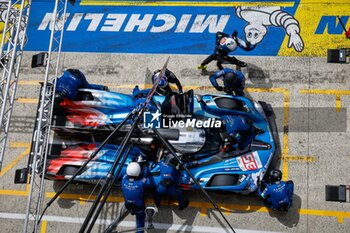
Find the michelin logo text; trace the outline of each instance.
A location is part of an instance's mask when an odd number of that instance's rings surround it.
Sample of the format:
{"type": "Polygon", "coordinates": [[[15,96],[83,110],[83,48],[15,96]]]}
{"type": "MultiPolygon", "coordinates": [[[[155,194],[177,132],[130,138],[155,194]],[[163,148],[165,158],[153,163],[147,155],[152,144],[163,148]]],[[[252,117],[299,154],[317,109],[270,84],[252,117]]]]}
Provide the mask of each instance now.
{"type": "MultiPolygon", "coordinates": [[[[196,15],[188,14],[183,14],[179,17],[171,14],[121,14],[111,13],[107,14],[99,13],[76,13],[72,15],[68,13],[66,15],[67,31],[76,31],[77,29],[89,31],[114,32],[130,32],[134,31],[141,32],[148,32],[157,33],[171,31],[178,33],[182,33],[186,32],[193,33],[202,33],[207,29],[209,33],[215,33],[218,31],[224,31],[227,23],[231,15],[210,15],[200,14],[196,15]]],[[[52,17],[52,13],[46,13],[41,22],[37,30],[47,30],[52,28],[51,21],[52,17]]],[[[64,20],[60,17],[60,24],[64,20]]]]}

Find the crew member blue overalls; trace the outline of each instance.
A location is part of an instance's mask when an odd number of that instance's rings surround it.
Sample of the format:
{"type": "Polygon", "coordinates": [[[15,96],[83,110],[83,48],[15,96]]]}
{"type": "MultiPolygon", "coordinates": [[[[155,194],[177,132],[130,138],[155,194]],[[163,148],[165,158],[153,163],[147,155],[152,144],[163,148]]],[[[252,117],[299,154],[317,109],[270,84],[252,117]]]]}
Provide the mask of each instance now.
{"type": "Polygon", "coordinates": [[[168,195],[172,196],[177,197],[179,208],[179,210],[182,210],[186,208],[189,204],[189,200],[184,199],[182,190],[180,190],[178,184],[178,180],[180,176],[180,174],[177,168],[176,167],[178,166],[178,162],[174,156],[170,154],[165,157],[165,159],[160,161],[159,166],[160,164],[160,181],[156,188],[155,203],[158,207],[159,206],[161,201],[161,197],[164,195],[168,195]]]}
{"type": "Polygon", "coordinates": [[[233,56],[229,56],[229,53],[234,51],[239,47],[247,51],[249,51],[255,48],[255,45],[253,46],[248,42],[241,39],[236,36],[238,35],[237,31],[234,31],[230,38],[228,34],[221,32],[217,32],[216,35],[216,40],[214,53],[208,56],[198,67],[198,69],[200,69],[204,70],[207,68],[207,64],[214,60],[217,60],[217,66],[221,71],[224,67],[221,65],[225,62],[229,62],[230,64],[234,64],[239,66],[242,67],[246,67],[247,63],[244,62],[239,60],[233,56]]]}
{"type": "Polygon", "coordinates": [[[225,115],[221,117],[221,119],[225,127],[228,137],[226,137],[225,142],[226,140],[225,150],[244,150],[247,146],[251,144],[257,132],[255,131],[257,131],[253,124],[251,120],[245,117],[236,115],[225,115]]]}
{"type": "Polygon", "coordinates": [[[136,233],[143,233],[145,224],[145,211],[144,192],[144,188],[145,184],[150,181],[147,178],[149,172],[142,172],[141,166],[136,162],[131,162],[127,167],[126,173],[123,177],[122,182],[122,190],[125,201],[120,211],[119,215],[112,223],[104,232],[108,233],[112,232],[125,217],[130,213],[136,216],[136,226],[137,228],[136,233]]]}
{"type": "Polygon", "coordinates": [[[109,91],[108,87],[106,86],[95,84],[89,84],[86,79],[84,75],[80,70],[76,69],[67,69],[61,77],[56,79],[55,101],[60,102],[65,98],[67,98],[70,100],[74,100],[76,97],[79,88],[85,88],[92,89],[109,91]]]}
{"type": "Polygon", "coordinates": [[[216,72],[209,78],[212,85],[219,91],[224,91],[226,94],[233,95],[233,91],[236,95],[240,96],[244,96],[245,78],[242,72],[235,70],[234,70],[227,68],[223,68],[225,69],[216,72]],[[217,81],[219,78],[223,80],[224,87],[220,86],[217,81]]]}
{"type": "MultiPolygon", "coordinates": [[[[150,89],[146,89],[140,90],[138,85],[136,85],[133,90],[132,94],[135,106],[136,107],[142,106],[145,102],[148,95],[150,91],[150,89]]],[[[149,111],[155,111],[158,109],[151,103],[149,103],[147,107],[149,111]]]]}
{"type": "MultiPolygon", "coordinates": [[[[172,89],[170,88],[169,84],[176,84],[177,87],[180,94],[183,93],[182,85],[181,84],[179,80],[174,73],[167,69],[161,78],[161,79],[156,90],[158,94],[166,96],[172,95],[174,93],[172,89]]],[[[160,73],[160,72],[159,68],[158,70],[154,71],[152,78],[152,82],[154,83],[158,77],[160,73]]]]}
{"type": "Polygon", "coordinates": [[[293,199],[294,185],[293,181],[281,181],[282,177],[282,173],[279,169],[275,169],[270,172],[269,182],[262,182],[264,189],[259,188],[259,195],[263,198],[266,205],[270,208],[277,211],[283,211],[287,212],[292,205],[293,199]]]}

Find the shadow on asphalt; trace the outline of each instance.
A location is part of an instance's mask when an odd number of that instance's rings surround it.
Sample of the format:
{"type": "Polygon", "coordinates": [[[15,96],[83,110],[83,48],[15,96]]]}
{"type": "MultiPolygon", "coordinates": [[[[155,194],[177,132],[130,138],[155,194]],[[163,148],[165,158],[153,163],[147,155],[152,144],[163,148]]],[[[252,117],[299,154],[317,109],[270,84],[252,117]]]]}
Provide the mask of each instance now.
{"type": "MultiPolygon", "coordinates": [[[[59,197],[58,196],[57,202],[60,208],[66,209],[70,209],[72,207],[76,204],[76,202],[75,200],[67,199],[62,199],[59,197]]],[[[55,192],[58,192],[64,184],[66,182],[58,181],[53,181],[53,188],[55,192]]],[[[74,189],[73,185],[72,185],[68,188],[73,189],[74,189]]],[[[66,193],[65,191],[64,193],[66,193]]]]}
{"type": "Polygon", "coordinates": [[[291,228],[297,226],[298,223],[300,218],[300,214],[299,211],[301,207],[302,202],[300,197],[298,195],[294,194],[293,199],[293,204],[292,206],[287,213],[282,213],[274,211],[270,209],[269,208],[269,212],[270,216],[276,218],[280,223],[289,228],[291,228]]]}

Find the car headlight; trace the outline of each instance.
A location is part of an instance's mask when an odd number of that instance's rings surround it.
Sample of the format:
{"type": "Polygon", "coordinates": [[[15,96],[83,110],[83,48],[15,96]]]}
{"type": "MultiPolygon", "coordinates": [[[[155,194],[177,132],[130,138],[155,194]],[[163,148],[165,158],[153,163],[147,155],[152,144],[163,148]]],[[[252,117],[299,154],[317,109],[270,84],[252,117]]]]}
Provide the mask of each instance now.
{"type": "Polygon", "coordinates": [[[268,119],[267,118],[263,109],[263,108],[260,103],[259,103],[255,101],[253,101],[254,107],[260,114],[264,119],[268,119]]]}

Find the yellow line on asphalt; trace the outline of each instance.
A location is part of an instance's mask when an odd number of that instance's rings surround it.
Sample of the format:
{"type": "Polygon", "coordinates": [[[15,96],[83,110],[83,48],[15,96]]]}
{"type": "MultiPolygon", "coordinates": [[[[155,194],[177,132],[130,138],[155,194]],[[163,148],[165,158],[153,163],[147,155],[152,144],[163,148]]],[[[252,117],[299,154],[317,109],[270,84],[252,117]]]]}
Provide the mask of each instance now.
{"type": "Polygon", "coordinates": [[[200,202],[200,203],[195,202],[193,203],[191,205],[191,202],[189,206],[193,207],[200,208],[200,216],[205,217],[207,214],[207,209],[213,208],[211,207],[213,206],[209,203],[204,202],[200,202]]]}
{"type": "MultiPolygon", "coordinates": [[[[289,89],[279,88],[246,88],[246,92],[250,92],[269,93],[287,93],[289,89]]],[[[183,86],[184,90],[191,90],[189,89],[196,90],[206,90],[215,91],[215,88],[211,86],[205,86],[189,85],[187,86],[183,86]]],[[[15,102],[21,103],[36,104],[38,103],[38,99],[36,98],[18,98],[15,102]]],[[[111,88],[128,89],[133,89],[135,86],[135,84],[111,85],[106,84],[111,88]]],[[[138,86],[142,89],[146,88],[150,88],[153,86],[150,84],[138,84],[138,86]]],[[[25,84],[22,85],[34,85],[29,83],[25,84]]]]}
{"type": "Polygon", "coordinates": [[[150,84],[124,84],[120,85],[110,84],[103,84],[101,85],[106,85],[110,88],[114,88],[129,89],[133,89],[136,85],[139,86],[140,89],[149,88],[150,88],[154,85],[150,84]]]}
{"type": "Polygon", "coordinates": [[[156,1],[152,2],[148,1],[106,1],[86,0],[82,0],[80,5],[99,6],[152,6],[156,7],[161,6],[170,6],[174,7],[178,6],[195,7],[226,7],[249,6],[269,6],[292,7],[294,4],[294,2],[268,2],[264,1],[256,2],[243,2],[234,1],[230,2],[218,1],[156,1]]]}
{"type": "MultiPolygon", "coordinates": [[[[20,142],[12,142],[8,145],[13,148],[28,148],[23,152],[13,161],[7,166],[4,169],[0,174],[0,177],[10,170],[14,165],[30,152],[30,143],[20,142]]],[[[30,186],[29,181],[26,186],[26,190],[0,190],[0,195],[17,196],[26,196],[29,194],[29,190],[30,186]]]]}
{"type": "MultiPolygon", "coordinates": [[[[66,194],[64,193],[60,195],[59,198],[64,199],[69,199],[78,200],[82,202],[92,201],[95,200],[96,196],[94,195],[75,194],[66,194]]],[[[109,202],[122,202],[124,201],[123,197],[115,196],[109,196],[108,199],[109,202]]],[[[51,198],[55,196],[57,194],[53,192],[47,192],[46,195],[47,198],[51,198]]]]}
{"type": "Polygon", "coordinates": [[[15,159],[3,169],[2,170],[0,173],[0,177],[1,177],[14,167],[16,164],[26,156],[29,154],[30,150],[30,148],[28,148],[23,152],[15,159]]]}
{"type": "Polygon", "coordinates": [[[79,203],[81,205],[85,205],[86,203],[86,201],[80,200],[79,203]]]}
{"type": "Polygon", "coordinates": [[[313,156],[295,156],[287,155],[289,156],[285,156],[284,159],[288,161],[292,161],[305,162],[315,162],[316,160],[317,159],[313,156]]]}
{"type": "Polygon", "coordinates": [[[37,80],[19,80],[18,83],[18,85],[39,85],[40,82],[44,82],[43,81],[37,80]]]}
{"type": "Polygon", "coordinates": [[[336,95],[336,112],[340,112],[341,108],[341,101],[340,97],[342,97],[340,95],[336,95]]]}
{"type": "Polygon", "coordinates": [[[290,97],[289,90],[288,92],[284,92],[284,104],[283,102],[284,109],[283,128],[283,140],[282,159],[282,171],[283,175],[282,179],[284,180],[288,180],[288,175],[289,177],[288,170],[288,160],[285,159],[285,157],[289,155],[289,109],[290,97]]]}
{"type": "MultiPolygon", "coordinates": [[[[106,85],[110,87],[111,88],[132,89],[137,85],[142,89],[143,88],[151,88],[153,84],[127,84],[117,85],[109,83],[102,83],[102,85],[106,85]]],[[[285,93],[289,91],[288,89],[284,88],[245,88],[245,91],[250,92],[266,92],[281,93],[285,93]]],[[[189,89],[206,90],[214,90],[216,89],[212,86],[208,86],[190,85],[186,85],[182,88],[189,90],[189,89]]],[[[19,81],[20,86],[21,85],[30,85],[28,86],[34,85],[36,85],[41,81],[37,80],[33,80],[31,81],[19,81]]]]}
{"type": "Polygon", "coordinates": [[[289,90],[285,88],[246,88],[244,89],[248,92],[260,92],[277,93],[281,93],[290,95],[289,94],[289,90]]]}
{"type": "Polygon", "coordinates": [[[322,216],[332,217],[336,217],[338,219],[338,223],[343,223],[344,218],[350,218],[350,212],[335,211],[327,210],[320,210],[304,209],[300,209],[299,212],[302,215],[322,216]]]}
{"type": "MultiPolygon", "coordinates": [[[[265,92],[272,93],[270,92],[277,93],[283,93],[288,92],[288,89],[282,88],[246,88],[245,91],[250,92],[265,92]]],[[[101,85],[106,85],[112,88],[128,89],[132,89],[137,85],[142,89],[143,88],[151,88],[152,84],[126,84],[118,85],[105,83],[101,85]]],[[[186,85],[182,87],[187,90],[193,89],[194,90],[214,90],[216,89],[212,86],[208,86],[190,85],[186,85]]],[[[35,85],[39,82],[38,81],[28,82],[30,81],[26,82],[19,83],[22,85],[27,85],[32,86],[30,85],[35,85]]],[[[28,99],[26,98],[20,98],[17,100],[24,99],[28,99]]],[[[175,88],[177,86],[171,85],[175,88]]]]}
{"type": "Polygon", "coordinates": [[[43,220],[45,221],[42,221],[40,233],[46,233],[47,223],[47,221],[43,220]]]}
{"type": "Polygon", "coordinates": [[[186,91],[191,90],[205,90],[216,91],[216,89],[212,86],[205,86],[191,85],[187,85],[182,88],[186,91]]]}
{"type": "Polygon", "coordinates": [[[28,194],[27,189],[26,191],[20,190],[0,190],[0,195],[16,196],[27,196],[28,194]]]}
{"type": "Polygon", "coordinates": [[[350,90],[343,90],[325,89],[301,89],[299,90],[300,94],[317,94],[334,95],[350,95],[350,90]]]}
{"type": "MultiPolygon", "coordinates": [[[[339,211],[327,210],[303,209],[299,209],[299,213],[302,215],[308,215],[330,217],[336,217],[339,223],[342,223],[344,218],[350,218],[350,212],[339,211]]],[[[247,211],[252,212],[250,211],[261,212],[267,212],[270,210],[264,206],[252,205],[231,204],[225,203],[218,203],[218,206],[227,213],[235,213],[235,211],[247,211]]],[[[77,200],[81,201],[82,200],[86,201],[93,200],[97,197],[95,195],[89,196],[90,195],[72,194],[61,194],[59,198],[66,199],[77,200]]],[[[208,209],[213,209],[213,207],[210,203],[206,202],[197,202],[193,201],[195,202],[190,202],[189,206],[193,208],[200,208],[200,216],[205,216],[208,209]]],[[[124,202],[123,196],[110,196],[108,199],[109,202],[119,203],[124,202]]],[[[177,202],[171,201],[162,201],[161,204],[165,206],[177,205],[177,202]]],[[[51,198],[56,194],[49,191],[46,195],[47,198],[51,198]]],[[[153,203],[153,199],[148,199],[144,201],[147,203],[153,203]]]]}
{"type": "Polygon", "coordinates": [[[21,103],[25,103],[36,104],[38,103],[38,99],[36,98],[18,98],[16,101],[16,102],[21,103]]]}
{"type": "Polygon", "coordinates": [[[233,213],[236,211],[247,211],[264,212],[268,212],[268,208],[267,208],[264,206],[256,206],[248,205],[230,204],[221,204],[218,206],[226,212],[233,213]]]}
{"type": "Polygon", "coordinates": [[[3,169],[0,173],[0,177],[1,177],[11,169],[21,160],[27,155],[29,154],[30,150],[30,143],[16,142],[11,142],[9,146],[13,148],[28,148],[23,152],[15,159],[3,169]]]}
{"type": "Polygon", "coordinates": [[[10,145],[11,148],[26,148],[31,146],[31,143],[23,142],[11,142],[10,145]]]}
{"type": "Polygon", "coordinates": [[[30,184],[29,182],[30,178],[28,175],[28,180],[26,186],[26,190],[22,191],[24,190],[1,190],[0,188],[0,195],[15,196],[28,196],[30,189],[30,184]]]}
{"type": "Polygon", "coordinates": [[[340,112],[341,108],[341,96],[344,95],[350,95],[350,90],[343,90],[325,89],[326,90],[318,89],[311,90],[309,89],[302,89],[298,91],[300,92],[298,93],[303,94],[314,94],[331,95],[335,95],[336,100],[335,106],[336,104],[336,111],[339,112],[340,112]]]}

